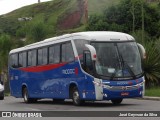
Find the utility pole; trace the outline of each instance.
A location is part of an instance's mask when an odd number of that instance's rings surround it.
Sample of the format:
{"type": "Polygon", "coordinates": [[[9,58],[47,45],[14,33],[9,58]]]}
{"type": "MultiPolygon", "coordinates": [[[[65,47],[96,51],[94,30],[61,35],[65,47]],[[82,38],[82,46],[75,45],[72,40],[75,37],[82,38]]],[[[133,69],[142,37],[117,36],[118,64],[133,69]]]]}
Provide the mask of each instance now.
{"type": "Polygon", "coordinates": [[[142,43],[144,43],[144,0],[142,0],[141,7],[142,19],[142,43]]]}
{"type": "Polygon", "coordinates": [[[38,0],[38,3],[40,3],[40,0],[38,0]]]}
{"type": "Polygon", "coordinates": [[[135,5],[134,0],[131,1],[132,5],[131,9],[132,19],[132,31],[134,34],[135,30],[135,5]]]}

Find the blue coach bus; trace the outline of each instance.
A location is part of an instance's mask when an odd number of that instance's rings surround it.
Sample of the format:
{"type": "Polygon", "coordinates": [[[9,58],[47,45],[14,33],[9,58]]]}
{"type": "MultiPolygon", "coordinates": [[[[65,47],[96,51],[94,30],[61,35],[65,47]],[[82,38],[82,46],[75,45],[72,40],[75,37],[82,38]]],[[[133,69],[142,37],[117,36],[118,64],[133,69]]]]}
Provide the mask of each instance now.
{"type": "Polygon", "coordinates": [[[100,32],[83,32],[68,34],[61,36],[50,38],[43,41],[32,44],[19,48],[10,51],[9,56],[9,75],[10,87],[11,95],[17,98],[23,98],[25,103],[35,102],[40,99],[49,98],[55,101],[63,101],[66,99],[72,99],[75,106],[76,105],[80,105],[86,101],[92,101],[111,100],[113,104],[120,104],[124,98],[143,97],[144,93],[144,85],[145,81],[143,75],[142,65],[141,62],[145,57],[145,51],[142,45],[136,43],[134,38],[129,35],[124,33],[116,32],[98,31],[100,32]]]}

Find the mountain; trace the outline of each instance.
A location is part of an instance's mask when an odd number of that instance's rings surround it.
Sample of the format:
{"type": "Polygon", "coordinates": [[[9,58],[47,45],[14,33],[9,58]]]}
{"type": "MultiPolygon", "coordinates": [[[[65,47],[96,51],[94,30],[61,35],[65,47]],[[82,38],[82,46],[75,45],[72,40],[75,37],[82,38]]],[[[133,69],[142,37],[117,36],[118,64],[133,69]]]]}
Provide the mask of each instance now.
{"type": "MultiPolygon", "coordinates": [[[[38,21],[42,21],[47,27],[48,25],[49,34],[47,37],[53,36],[57,34],[61,34],[67,32],[85,31],[85,25],[88,18],[88,16],[95,14],[103,14],[103,11],[109,6],[118,4],[120,0],[54,0],[47,2],[39,3],[23,7],[12,12],[7,14],[3,15],[0,16],[0,34],[3,33],[7,33],[12,36],[16,36],[17,38],[17,34],[24,29],[26,29],[23,27],[30,23],[32,25],[38,23],[38,21]]],[[[145,0],[149,2],[154,0],[145,0]]]]}
{"type": "Polygon", "coordinates": [[[97,14],[102,14],[103,11],[105,7],[117,3],[118,0],[54,0],[47,2],[39,3],[23,7],[7,14],[0,16],[0,33],[8,33],[12,35],[16,35],[16,31],[31,20],[34,24],[34,21],[37,22],[37,20],[41,20],[45,22],[48,26],[52,26],[53,30],[54,31],[63,32],[63,30],[72,29],[71,32],[84,30],[84,26],[81,26],[86,23],[88,16],[96,13],[97,14]]]}
{"type": "Polygon", "coordinates": [[[37,22],[37,20],[43,20],[48,26],[52,26],[54,29],[54,30],[58,28],[58,29],[62,30],[65,29],[76,28],[80,23],[85,21],[84,18],[85,14],[84,10],[85,4],[85,0],[55,0],[53,1],[35,4],[23,7],[12,12],[8,14],[0,16],[0,33],[5,32],[5,33],[9,33],[13,35],[15,35],[16,30],[22,26],[24,22],[26,23],[31,21],[35,22],[33,21],[37,22]],[[69,21],[72,20],[72,22],[69,21]]]}

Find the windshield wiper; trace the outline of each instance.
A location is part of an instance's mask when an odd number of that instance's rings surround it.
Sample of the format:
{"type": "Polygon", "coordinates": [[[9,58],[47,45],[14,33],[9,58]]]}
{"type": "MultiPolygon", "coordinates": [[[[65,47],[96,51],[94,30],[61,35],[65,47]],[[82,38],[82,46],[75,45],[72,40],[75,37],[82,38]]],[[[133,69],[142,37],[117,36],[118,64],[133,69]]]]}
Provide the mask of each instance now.
{"type": "MultiPolygon", "coordinates": [[[[128,70],[128,71],[134,80],[135,78],[136,80],[136,77],[133,71],[130,67],[126,61],[125,62],[121,54],[120,53],[119,49],[116,43],[115,45],[117,52],[118,61],[120,62],[120,68],[122,69],[122,73],[124,77],[124,73],[123,69],[124,71],[124,66],[126,66],[128,70]]],[[[114,77],[115,77],[116,73],[116,72],[115,70],[114,74],[113,72],[110,78],[112,81],[114,77]]]]}
{"type": "Polygon", "coordinates": [[[133,71],[126,61],[125,62],[121,54],[119,52],[119,54],[122,64],[123,68],[122,66],[122,73],[124,69],[125,64],[130,74],[133,78],[134,79],[136,79],[136,77],[133,71]]]}

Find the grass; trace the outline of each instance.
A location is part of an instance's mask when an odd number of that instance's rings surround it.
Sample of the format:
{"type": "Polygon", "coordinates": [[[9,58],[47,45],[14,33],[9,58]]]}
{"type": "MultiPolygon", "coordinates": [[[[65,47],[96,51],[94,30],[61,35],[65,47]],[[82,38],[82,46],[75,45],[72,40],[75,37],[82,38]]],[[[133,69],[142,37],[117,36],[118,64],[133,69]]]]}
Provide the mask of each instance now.
{"type": "Polygon", "coordinates": [[[156,87],[154,88],[146,89],[145,94],[145,96],[149,96],[160,97],[160,87],[156,87]]]}
{"type": "Polygon", "coordinates": [[[10,93],[8,92],[6,93],[5,91],[4,96],[7,97],[5,96],[10,96],[10,93]]]}

